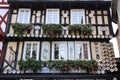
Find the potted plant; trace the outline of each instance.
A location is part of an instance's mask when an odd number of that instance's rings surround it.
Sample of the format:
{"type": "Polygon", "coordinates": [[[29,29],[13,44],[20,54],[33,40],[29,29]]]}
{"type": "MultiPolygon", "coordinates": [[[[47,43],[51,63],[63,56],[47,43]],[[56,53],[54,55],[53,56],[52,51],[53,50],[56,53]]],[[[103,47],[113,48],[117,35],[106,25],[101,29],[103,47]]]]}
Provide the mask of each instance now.
{"type": "Polygon", "coordinates": [[[17,23],[17,22],[13,24],[12,27],[14,31],[14,33],[18,35],[19,38],[23,38],[22,37],[25,32],[30,32],[30,31],[32,28],[32,24],[27,24],[17,23]]]}
{"type": "Polygon", "coordinates": [[[50,36],[50,37],[54,37],[58,35],[61,35],[62,33],[62,25],[58,24],[44,24],[43,26],[42,24],[43,33],[50,36]]]}
{"type": "Polygon", "coordinates": [[[91,35],[92,33],[92,25],[90,24],[84,24],[86,25],[83,24],[81,28],[81,35],[91,35]]]}
{"type": "Polygon", "coordinates": [[[70,25],[68,29],[69,30],[69,34],[74,34],[72,33],[76,34],[78,31],[80,34],[81,29],[81,25],[79,24],[72,24],[74,25],[70,25]]]}
{"type": "Polygon", "coordinates": [[[70,25],[68,29],[70,34],[74,33],[74,35],[78,33],[82,35],[91,35],[92,33],[92,25],[90,24],[72,24],[74,25],[70,25]]]}

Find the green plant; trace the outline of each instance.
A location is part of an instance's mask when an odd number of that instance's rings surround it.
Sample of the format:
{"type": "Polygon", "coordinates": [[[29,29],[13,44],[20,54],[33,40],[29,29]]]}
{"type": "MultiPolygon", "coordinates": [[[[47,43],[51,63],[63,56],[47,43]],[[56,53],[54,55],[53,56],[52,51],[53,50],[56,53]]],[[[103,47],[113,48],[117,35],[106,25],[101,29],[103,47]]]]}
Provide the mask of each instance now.
{"type": "Polygon", "coordinates": [[[27,24],[17,23],[17,22],[13,24],[12,27],[14,31],[14,33],[16,33],[20,39],[21,37],[22,39],[23,34],[27,31],[31,29],[32,29],[32,24],[27,24]]]}
{"type": "Polygon", "coordinates": [[[81,30],[81,25],[79,24],[73,24],[75,25],[70,25],[68,29],[70,34],[73,33],[80,32],[81,30]]]}
{"type": "Polygon", "coordinates": [[[61,60],[57,60],[59,61],[50,61],[46,62],[48,63],[48,66],[50,69],[55,68],[61,71],[62,72],[67,71],[68,73],[71,68],[74,69],[78,69],[76,70],[83,69],[84,69],[88,71],[88,73],[91,73],[93,71],[97,71],[98,67],[97,62],[94,60],[65,60],[67,61],[61,60]]]}
{"type": "Polygon", "coordinates": [[[62,25],[58,24],[46,24],[42,25],[42,26],[44,34],[51,36],[49,37],[54,37],[58,35],[61,35],[62,33],[62,25]]]}
{"type": "Polygon", "coordinates": [[[25,60],[22,60],[18,61],[18,64],[20,68],[20,70],[27,70],[29,65],[25,60]]]}
{"type": "Polygon", "coordinates": [[[82,25],[81,30],[81,34],[84,35],[91,35],[92,33],[92,25],[90,24],[85,24],[87,25],[82,25]]]}
{"type": "Polygon", "coordinates": [[[18,65],[19,65],[21,69],[27,70],[28,69],[32,69],[35,73],[39,68],[40,70],[42,66],[42,62],[40,61],[35,60],[37,59],[30,58],[29,59],[23,60],[18,61],[18,65]]]}
{"type": "Polygon", "coordinates": [[[72,24],[74,25],[70,25],[68,29],[70,34],[72,33],[76,34],[74,33],[79,32],[79,34],[84,35],[91,35],[92,33],[92,25],[90,24],[72,24]]]}

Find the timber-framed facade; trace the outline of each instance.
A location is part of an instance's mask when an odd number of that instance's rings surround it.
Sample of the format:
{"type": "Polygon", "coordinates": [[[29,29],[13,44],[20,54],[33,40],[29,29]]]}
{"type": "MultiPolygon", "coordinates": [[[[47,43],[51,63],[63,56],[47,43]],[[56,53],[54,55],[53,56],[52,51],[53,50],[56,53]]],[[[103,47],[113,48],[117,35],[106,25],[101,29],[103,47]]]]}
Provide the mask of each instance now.
{"type": "MultiPolygon", "coordinates": [[[[111,22],[110,10],[109,10],[111,3],[111,1],[101,1],[103,0],[97,1],[93,1],[75,0],[77,1],[71,0],[70,1],[64,0],[12,0],[8,0],[9,4],[10,4],[9,23],[7,30],[7,32],[5,38],[6,46],[5,44],[5,49],[6,51],[4,53],[3,60],[0,77],[3,79],[7,78],[13,80],[13,79],[20,80],[28,79],[33,80],[37,80],[41,79],[46,80],[62,80],[60,79],[67,80],[80,80],[84,79],[93,80],[93,79],[100,80],[104,79],[105,80],[111,80],[115,78],[119,79],[118,74],[119,69],[118,68],[115,60],[113,48],[111,43],[109,43],[109,40],[114,36],[112,27],[111,22]],[[86,60],[96,60],[98,64],[98,70],[90,75],[86,70],[81,70],[78,72],[72,71],[64,73],[57,71],[50,72],[48,68],[47,67],[47,72],[41,71],[38,73],[31,73],[21,72],[17,62],[20,60],[27,60],[27,58],[33,58],[38,61],[46,62],[50,60],[57,61],[62,60],[64,61],[71,60],[75,61],[78,60],[88,61],[86,60]],[[28,31],[21,35],[17,34],[16,33],[12,27],[16,22],[22,24],[32,24],[32,26],[28,31]],[[59,23],[62,26],[60,29],[60,33],[58,35],[59,30],[55,33],[54,34],[55,26],[54,29],[50,32],[52,33],[46,33],[44,32],[51,29],[52,28],[46,28],[47,27],[51,25],[56,25],[56,28],[59,23]],[[80,31],[81,32],[77,31],[70,32],[70,29],[69,29],[71,25],[82,25],[80,29],[80,31]],[[86,33],[82,35],[83,25],[85,25],[84,31],[85,29],[86,33]],[[91,25],[86,28],[87,24],[91,25]],[[45,31],[43,26],[45,25],[45,29],[45,31]],[[90,27],[90,31],[88,31],[87,30],[89,29],[90,27]],[[62,28],[62,32],[61,33],[61,28],[62,28]],[[116,75],[111,75],[111,74],[115,74],[116,75]]],[[[48,65],[44,65],[42,68],[47,66],[48,65]]]]}

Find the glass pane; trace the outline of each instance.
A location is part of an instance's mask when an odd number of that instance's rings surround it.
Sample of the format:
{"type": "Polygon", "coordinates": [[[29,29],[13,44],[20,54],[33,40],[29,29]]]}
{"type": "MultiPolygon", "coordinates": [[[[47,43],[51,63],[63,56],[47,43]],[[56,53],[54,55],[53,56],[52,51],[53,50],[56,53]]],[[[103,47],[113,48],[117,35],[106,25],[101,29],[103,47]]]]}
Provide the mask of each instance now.
{"type": "Polygon", "coordinates": [[[68,50],[69,56],[69,60],[74,60],[74,42],[68,42],[68,50]]]}
{"type": "Polygon", "coordinates": [[[50,49],[49,51],[50,47],[49,49],[50,46],[49,42],[42,42],[42,46],[41,59],[43,61],[48,61],[50,58],[50,49]]]}
{"type": "Polygon", "coordinates": [[[26,58],[25,56],[26,60],[28,58],[30,58],[31,48],[31,44],[27,44],[26,49],[26,58]]]}
{"type": "Polygon", "coordinates": [[[47,24],[51,23],[55,23],[58,24],[59,22],[59,9],[47,9],[46,18],[46,22],[47,24]]]}
{"type": "Polygon", "coordinates": [[[32,58],[35,59],[36,59],[37,55],[36,57],[37,53],[37,43],[34,43],[33,45],[32,54],[32,58]]]}
{"type": "Polygon", "coordinates": [[[82,44],[78,43],[80,44],[77,44],[77,50],[76,48],[77,54],[76,55],[76,59],[82,59],[82,52],[83,48],[82,50],[82,44]]]}
{"type": "Polygon", "coordinates": [[[67,55],[66,51],[67,49],[66,48],[66,44],[62,43],[59,43],[59,52],[60,58],[59,59],[67,60],[65,59],[67,59],[67,55]]]}
{"type": "Polygon", "coordinates": [[[88,59],[88,50],[86,42],[85,44],[84,42],[83,47],[84,59],[88,59]]]}
{"type": "Polygon", "coordinates": [[[54,59],[59,59],[59,45],[60,44],[56,43],[54,49],[54,59]]]}
{"type": "Polygon", "coordinates": [[[77,9],[73,9],[72,11],[71,9],[71,24],[79,24],[84,23],[84,10],[77,9]]]}

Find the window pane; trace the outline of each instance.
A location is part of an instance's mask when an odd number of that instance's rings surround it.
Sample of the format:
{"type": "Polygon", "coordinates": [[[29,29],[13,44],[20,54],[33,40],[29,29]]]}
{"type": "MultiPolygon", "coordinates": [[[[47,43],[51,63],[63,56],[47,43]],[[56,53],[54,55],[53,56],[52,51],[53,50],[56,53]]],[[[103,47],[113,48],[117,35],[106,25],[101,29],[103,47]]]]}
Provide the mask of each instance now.
{"type": "Polygon", "coordinates": [[[33,58],[38,60],[39,58],[39,42],[25,42],[24,50],[23,59],[33,58]]]}
{"type": "Polygon", "coordinates": [[[83,51],[82,44],[80,43],[78,44],[77,45],[76,50],[77,54],[76,55],[76,59],[82,59],[82,49],[83,51]]]}
{"type": "Polygon", "coordinates": [[[31,44],[27,44],[26,49],[26,58],[25,56],[26,60],[28,58],[30,58],[31,48],[31,44]]]}
{"type": "Polygon", "coordinates": [[[85,43],[83,43],[83,49],[84,55],[84,59],[88,59],[88,51],[87,44],[85,43]]]}
{"type": "Polygon", "coordinates": [[[29,23],[30,21],[30,9],[20,9],[18,15],[18,17],[17,22],[22,23],[29,23]]]}
{"type": "Polygon", "coordinates": [[[59,43],[59,49],[60,59],[66,60],[67,58],[66,48],[66,44],[64,43],[59,43]]]}
{"type": "Polygon", "coordinates": [[[41,59],[43,61],[48,61],[50,58],[50,43],[48,42],[42,42],[42,46],[41,59]]]}
{"type": "Polygon", "coordinates": [[[59,59],[59,44],[57,43],[53,46],[55,46],[54,49],[54,59],[59,59]]]}
{"type": "Polygon", "coordinates": [[[68,50],[69,56],[69,60],[74,60],[74,42],[68,42],[68,50]]]}
{"type": "Polygon", "coordinates": [[[36,59],[37,55],[36,56],[37,52],[37,43],[34,43],[33,45],[32,54],[32,58],[35,59],[36,59]]]}
{"type": "Polygon", "coordinates": [[[72,9],[71,12],[71,24],[78,24],[85,23],[84,17],[85,18],[84,14],[84,10],[80,9],[72,9]]]}
{"type": "Polygon", "coordinates": [[[47,9],[46,13],[47,11],[46,16],[46,22],[47,24],[52,23],[59,24],[59,9],[47,9]]]}

